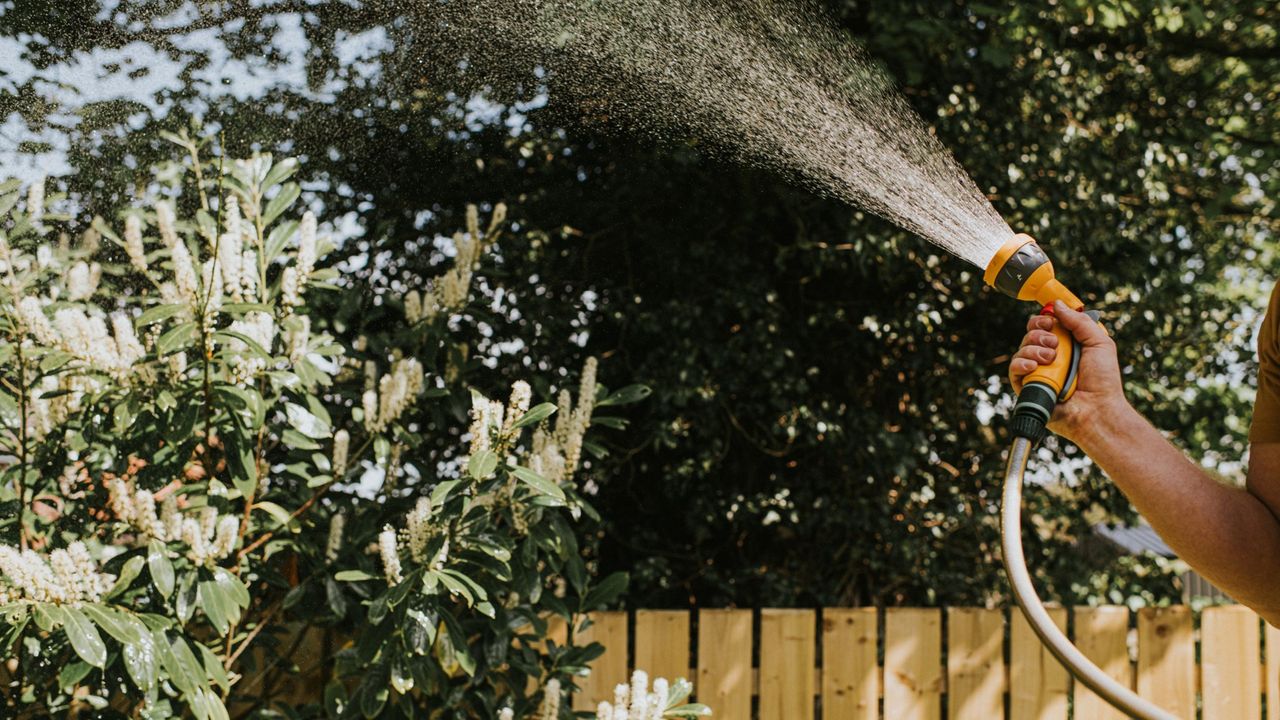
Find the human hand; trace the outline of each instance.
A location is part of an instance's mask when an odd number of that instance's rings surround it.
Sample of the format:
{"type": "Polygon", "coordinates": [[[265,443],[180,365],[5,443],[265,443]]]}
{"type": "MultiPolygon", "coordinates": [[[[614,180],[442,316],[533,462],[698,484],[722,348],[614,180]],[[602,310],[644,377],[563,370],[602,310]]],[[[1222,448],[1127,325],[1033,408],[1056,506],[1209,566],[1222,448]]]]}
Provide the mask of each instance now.
{"type": "Polygon", "coordinates": [[[1128,407],[1123,390],[1115,343],[1100,325],[1085,313],[1072,310],[1059,301],[1054,303],[1054,315],[1035,315],[1030,318],[1022,344],[1010,362],[1009,377],[1015,391],[1020,393],[1025,378],[1041,365],[1051,363],[1057,356],[1059,341],[1052,331],[1055,321],[1060,323],[1082,347],[1075,392],[1066,402],[1058,404],[1048,426],[1051,431],[1078,443],[1084,430],[1098,425],[1097,421],[1104,415],[1128,407]]]}

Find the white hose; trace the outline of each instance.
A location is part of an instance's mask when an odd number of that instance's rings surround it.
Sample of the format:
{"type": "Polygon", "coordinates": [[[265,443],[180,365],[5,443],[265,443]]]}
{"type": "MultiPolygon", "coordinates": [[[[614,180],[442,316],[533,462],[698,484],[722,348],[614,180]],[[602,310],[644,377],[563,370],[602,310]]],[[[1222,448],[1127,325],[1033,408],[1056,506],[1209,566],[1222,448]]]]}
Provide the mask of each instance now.
{"type": "Polygon", "coordinates": [[[1026,566],[1021,537],[1021,498],[1023,478],[1031,448],[1031,441],[1020,437],[1015,439],[1010,449],[1004,484],[1001,515],[1003,560],[1016,602],[1040,640],[1065,667],[1080,681],[1109,703],[1132,717],[1142,720],[1175,720],[1174,716],[1141,697],[1115,680],[1087,658],[1054,623],[1037,595],[1026,566]]]}

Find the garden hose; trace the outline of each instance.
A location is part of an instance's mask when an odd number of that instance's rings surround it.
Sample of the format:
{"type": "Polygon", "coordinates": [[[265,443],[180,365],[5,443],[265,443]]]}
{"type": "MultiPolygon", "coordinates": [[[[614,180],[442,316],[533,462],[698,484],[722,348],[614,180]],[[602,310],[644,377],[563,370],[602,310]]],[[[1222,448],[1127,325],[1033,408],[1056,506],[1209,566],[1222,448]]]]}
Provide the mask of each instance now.
{"type": "Polygon", "coordinates": [[[1021,499],[1023,478],[1033,441],[1025,437],[1015,437],[1010,449],[1004,482],[1001,515],[1002,547],[1003,560],[1016,603],[1043,644],[1074,676],[1107,702],[1129,715],[1144,720],[1174,720],[1174,716],[1140,696],[1114,679],[1086,657],[1053,621],[1036,593],[1024,557],[1021,535],[1021,499]]]}
{"type": "MultiPolygon", "coordinates": [[[[1130,716],[1144,720],[1173,720],[1174,716],[1146,700],[1108,675],[1082,653],[1053,621],[1035,591],[1024,557],[1021,534],[1022,484],[1031,449],[1045,436],[1047,424],[1056,405],[1067,400],[1075,390],[1081,351],[1071,334],[1055,322],[1053,333],[1058,337],[1058,353],[1053,362],[1039,367],[1025,378],[1014,409],[1011,425],[1013,438],[1004,479],[1001,515],[1002,549],[1003,560],[1016,603],[1043,644],[1077,679],[1106,701],[1130,716]]],[[[1033,239],[1019,234],[1005,244],[988,266],[984,279],[991,286],[1018,299],[1033,300],[1044,307],[1044,314],[1052,314],[1052,303],[1059,299],[1073,309],[1083,310],[1083,303],[1055,278],[1051,263],[1033,239]]],[[[1097,313],[1090,311],[1088,315],[1097,321],[1097,313]]]]}

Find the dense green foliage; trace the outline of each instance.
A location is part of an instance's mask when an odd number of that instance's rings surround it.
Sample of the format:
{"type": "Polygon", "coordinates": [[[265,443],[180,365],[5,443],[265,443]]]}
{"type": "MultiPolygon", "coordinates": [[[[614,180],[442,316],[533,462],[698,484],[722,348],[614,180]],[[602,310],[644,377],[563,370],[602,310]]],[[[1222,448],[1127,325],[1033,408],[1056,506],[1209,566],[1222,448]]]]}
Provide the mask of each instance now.
{"type": "MultiPolygon", "coordinates": [[[[143,26],[125,31],[121,17],[99,17],[93,2],[59,3],[56,12],[11,9],[0,19],[9,35],[39,33],[26,52],[36,65],[54,63],[77,49],[148,42],[193,71],[217,70],[215,60],[174,40],[195,27],[215,27],[230,54],[258,68],[285,63],[288,51],[262,52],[302,25],[306,88],[284,84],[249,100],[228,95],[200,77],[157,92],[164,109],[109,101],[87,103],[68,131],[72,194],[106,204],[128,196],[137,171],[165,150],[111,130],[124,122],[173,128],[194,112],[223,131],[235,151],[280,138],[307,161],[315,198],[332,218],[350,212],[357,237],[339,249],[353,258],[351,279],[379,288],[414,280],[438,259],[430,236],[458,224],[457,208],[472,198],[507,201],[523,234],[495,259],[492,326],[521,342],[500,347],[477,332],[472,357],[503,353],[503,361],[476,368],[482,376],[577,368],[586,352],[608,358],[617,373],[656,389],[634,415],[626,443],[605,458],[596,505],[607,522],[599,550],[602,569],[637,568],[628,598],[634,604],[978,603],[1003,597],[996,561],[995,493],[1005,432],[980,411],[1001,401],[1004,367],[1029,311],[983,289],[973,269],[880,220],[805,193],[763,172],[720,164],[694,143],[655,144],[619,133],[590,102],[521,72],[524,82],[492,81],[481,56],[459,66],[458,48],[411,14],[420,6],[276,1],[257,11],[238,1],[171,23],[154,22],[179,3],[133,3],[119,11],[143,26]],[[362,31],[382,42],[364,65],[343,60],[342,40],[362,31]]],[[[1251,334],[1271,265],[1280,127],[1275,15],[1258,0],[1217,3],[1205,10],[1155,0],[1097,3],[831,2],[836,20],[879,57],[1012,226],[1038,236],[1073,289],[1102,310],[1121,347],[1132,400],[1183,447],[1229,475],[1238,475],[1251,396],[1251,334]]],[[[1098,565],[1074,546],[1095,519],[1133,516],[1124,498],[1086,465],[1069,482],[1030,492],[1027,501],[1038,531],[1027,551],[1050,597],[1068,600],[1173,597],[1171,572],[1150,559],[1098,565]]],[[[0,93],[0,106],[39,128],[59,109],[38,81],[14,81],[0,93]]],[[[371,338],[386,331],[383,305],[332,309],[337,322],[363,323],[371,338]]]]}

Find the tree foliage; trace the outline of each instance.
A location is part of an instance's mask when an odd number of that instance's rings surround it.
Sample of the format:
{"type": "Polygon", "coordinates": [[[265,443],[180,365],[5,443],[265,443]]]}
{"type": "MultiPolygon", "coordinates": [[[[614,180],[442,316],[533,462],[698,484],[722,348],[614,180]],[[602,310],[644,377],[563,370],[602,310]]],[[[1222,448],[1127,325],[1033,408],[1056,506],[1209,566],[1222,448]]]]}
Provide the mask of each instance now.
{"type": "MultiPolygon", "coordinates": [[[[198,114],[238,149],[284,137],[315,171],[317,200],[334,216],[351,213],[353,276],[375,288],[411,287],[440,256],[422,239],[459,222],[455,209],[472,197],[509,201],[522,235],[495,260],[492,327],[520,341],[501,348],[478,333],[472,356],[504,355],[480,374],[496,376],[527,366],[558,374],[596,353],[656,392],[632,413],[626,444],[611,448],[596,503],[606,521],[602,568],[638,568],[628,599],[637,604],[975,603],[1003,597],[994,514],[1005,434],[1002,376],[1028,310],[983,289],[974,269],[878,219],[798,190],[763,172],[720,164],[695,144],[658,145],[615,132],[589,103],[536,71],[489,73],[483,57],[466,57],[430,24],[429,7],[279,1],[256,9],[237,2],[164,24],[162,4],[133,7],[145,30],[122,32],[119,18],[97,16],[93,2],[65,4],[87,30],[41,34],[26,53],[39,66],[89,46],[123,46],[139,37],[191,68],[208,68],[209,54],[182,50],[173,39],[195,28],[213,28],[229,55],[257,68],[286,64],[283,52],[262,52],[289,27],[302,28],[305,82],[272,86],[254,98],[236,98],[197,78],[160,91],[163,111],[92,102],[67,134],[71,193],[109,200],[128,195],[136,170],[162,152],[156,145],[103,132],[125,120],[172,129],[198,114]],[[342,62],[349,37],[377,38],[367,66],[342,62]]],[[[1011,225],[1039,237],[1071,287],[1103,312],[1121,347],[1131,400],[1194,456],[1228,476],[1238,476],[1251,396],[1251,345],[1276,225],[1276,23],[1265,3],[1241,0],[1195,9],[1157,0],[1106,3],[830,2],[832,17],[879,58],[1011,225]]],[[[1029,557],[1050,598],[1078,600],[1173,597],[1172,571],[1152,560],[1099,565],[1076,547],[1095,519],[1135,519],[1126,501],[1070,447],[1050,446],[1072,474],[1028,492],[1029,557]]],[[[11,83],[2,101],[36,127],[57,115],[38,82],[11,83]]],[[[386,310],[372,302],[356,310],[332,309],[335,322],[374,325],[386,310]]],[[[44,17],[10,11],[3,20],[13,33],[44,28],[44,17]]]]}

